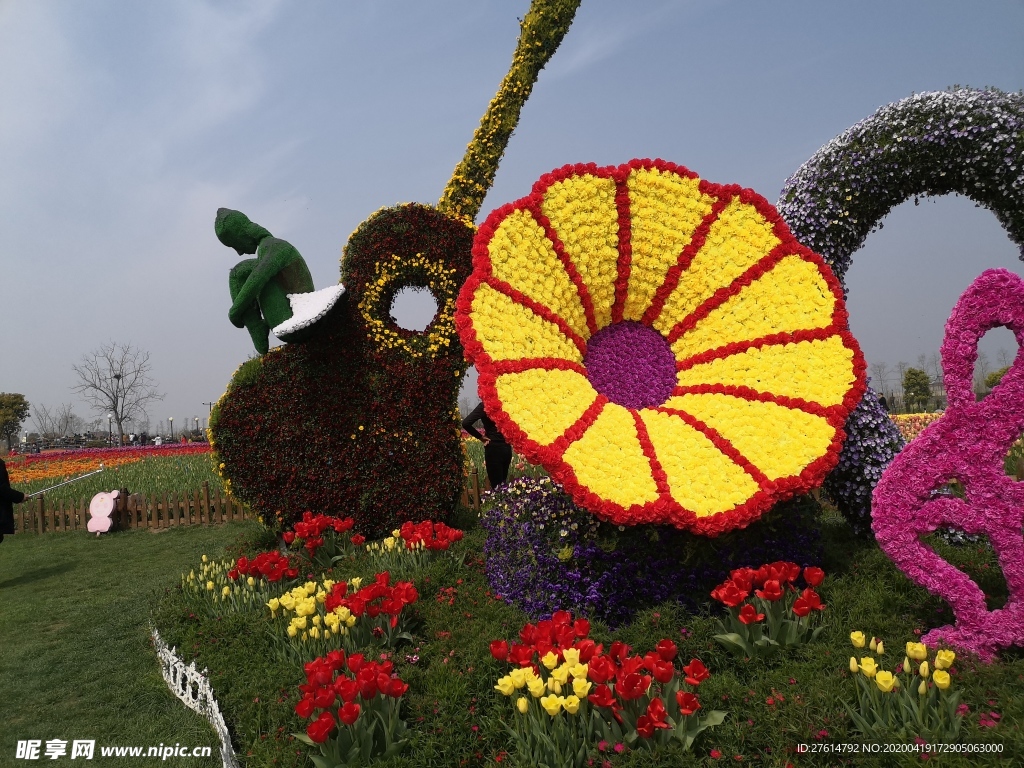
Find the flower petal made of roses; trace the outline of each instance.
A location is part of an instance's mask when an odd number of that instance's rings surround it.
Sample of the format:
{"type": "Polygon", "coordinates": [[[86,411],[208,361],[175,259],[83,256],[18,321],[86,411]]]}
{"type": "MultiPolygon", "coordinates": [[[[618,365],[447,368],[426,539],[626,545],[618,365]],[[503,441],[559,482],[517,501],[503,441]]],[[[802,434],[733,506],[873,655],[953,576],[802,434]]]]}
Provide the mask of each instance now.
{"type": "Polygon", "coordinates": [[[755,207],[736,198],[729,203],[710,227],[704,243],[695,255],[689,266],[681,275],[677,286],[668,297],[660,314],[653,322],[653,326],[667,336],[672,328],[721,288],[730,285],[735,279],[769,253],[780,241],[774,232],[773,227],[755,207]]]}
{"type": "Polygon", "coordinates": [[[589,336],[584,309],[577,290],[544,230],[529,210],[514,210],[499,223],[487,246],[493,275],[561,317],[569,327],[585,339],[589,336]]]}
{"type": "Polygon", "coordinates": [[[533,368],[520,372],[503,374],[496,379],[496,390],[503,410],[533,441],[545,446],[553,442],[578,420],[596,399],[597,394],[585,376],[571,370],[533,368]]]}
{"type": "Polygon", "coordinates": [[[619,221],[616,205],[616,187],[614,179],[585,174],[571,177],[552,184],[544,194],[541,210],[562,243],[566,254],[574,264],[592,300],[597,327],[601,328],[611,323],[611,311],[614,301],[614,285],[617,273],[619,221]]]}
{"type": "Polygon", "coordinates": [[[715,430],[770,480],[799,475],[809,464],[827,453],[835,434],[835,428],[823,417],[770,402],[751,400],[723,394],[712,393],[708,394],[689,394],[670,398],[663,407],[685,411],[715,430]]]}
{"type": "Polygon", "coordinates": [[[770,271],[743,288],[699,321],[672,344],[672,349],[679,361],[708,350],[735,342],[748,342],[777,333],[826,328],[831,324],[836,299],[817,265],[796,255],[783,257],[770,271]]]}
{"type": "Polygon", "coordinates": [[[627,296],[624,307],[623,319],[640,321],[650,305],[658,288],[662,285],[670,268],[676,264],[682,251],[690,241],[694,232],[712,209],[715,199],[699,191],[700,179],[686,177],[670,171],[662,171],[656,168],[633,169],[627,180],[630,204],[632,256],[627,296]]]}
{"type": "Polygon", "coordinates": [[[644,408],[640,413],[660,465],[665,472],[672,498],[699,518],[730,510],[745,502],[759,490],[757,482],[729,457],[722,453],[706,435],[688,424],[679,416],[644,408]]]}
{"type": "Polygon", "coordinates": [[[626,508],[656,501],[658,497],[657,487],[652,475],[650,463],[637,436],[636,425],[630,410],[614,403],[607,403],[595,421],[579,440],[570,445],[563,455],[563,460],[572,468],[579,483],[600,497],[626,508]]]}
{"type": "Polygon", "coordinates": [[[485,352],[493,360],[547,357],[565,359],[581,364],[582,355],[576,345],[564,335],[556,324],[538,316],[529,308],[516,302],[510,297],[486,284],[480,284],[475,291],[472,302],[473,329],[485,352]]]}
{"type": "Polygon", "coordinates": [[[684,386],[711,384],[747,387],[760,392],[804,400],[826,406],[840,405],[856,380],[853,362],[854,352],[845,345],[842,336],[834,335],[823,339],[762,346],[697,365],[677,373],[677,385],[684,386]]]}

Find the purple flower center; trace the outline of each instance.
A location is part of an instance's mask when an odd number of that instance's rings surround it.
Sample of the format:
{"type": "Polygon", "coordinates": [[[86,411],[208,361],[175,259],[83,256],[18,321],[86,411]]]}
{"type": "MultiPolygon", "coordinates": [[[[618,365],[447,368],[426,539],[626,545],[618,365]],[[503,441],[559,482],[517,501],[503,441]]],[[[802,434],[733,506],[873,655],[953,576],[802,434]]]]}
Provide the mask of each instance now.
{"type": "Polygon", "coordinates": [[[650,327],[634,321],[623,321],[602,328],[588,340],[584,362],[588,378],[596,390],[615,403],[631,409],[660,406],[670,397],[676,382],[675,357],[668,343],[662,335],[650,327]]]}

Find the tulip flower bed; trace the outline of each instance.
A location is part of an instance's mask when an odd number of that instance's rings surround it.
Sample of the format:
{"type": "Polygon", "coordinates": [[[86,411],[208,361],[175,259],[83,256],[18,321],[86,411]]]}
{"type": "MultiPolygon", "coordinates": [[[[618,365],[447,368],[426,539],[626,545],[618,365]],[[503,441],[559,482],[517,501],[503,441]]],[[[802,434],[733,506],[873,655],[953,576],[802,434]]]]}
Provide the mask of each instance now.
{"type": "Polygon", "coordinates": [[[103,464],[103,472],[48,492],[45,497],[55,503],[71,503],[90,498],[98,492],[127,487],[132,493],[161,494],[166,491],[196,490],[206,481],[214,488],[221,487],[221,481],[213,467],[209,445],[204,443],[157,446],[106,448],[57,451],[14,457],[6,460],[12,485],[27,494],[35,492],[99,469],[103,464]]]}
{"type": "MultiPolygon", "coordinates": [[[[383,767],[530,765],[541,744],[564,765],[607,767],[724,765],[803,766],[864,765],[863,755],[797,751],[797,747],[865,741],[862,699],[887,695],[877,684],[878,673],[892,674],[920,705],[919,683],[926,681],[925,708],[933,698],[949,724],[951,693],[959,697],[951,711],[960,729],[951,744],[1001,744],[1002,754],[930,754],[928,763],[943,766],[1012,765],[1012,754],[1024,754],[1024,701],[1018,694],[1024,658],[1013,650],[990,666],[958,652],[951,668],[943,668],[950,651],[928,647],[929,674],[925,681],[919,664],[903,666],[903,638],[916,638],[951,618],[948,607],[903,576],[874,544],[856,538],[836,510],[827,507],[814,522],[822,531],[823,558],[796,573],[784,562],[750,562],[727,575],[741,593],[749,579],[749,592],[733,608],[739,618],[745,604],[765,615],[764,599],[813,628],[808,635],[769,656],[736,654],[715,640],[731,610],[704,592],[697,607],[672,600],[643,609],[614,625],[581,612],[529,615],[498,597],[487,580],[483,529],[465,509],[456,519],[466,536],[384,585],[377,579],[380,541],[363,543],[328,568],[311,568],[307,550],[296,537],[286,557],[225,556],[223,578],[201,595],[215,610],[197,610],[184,591],[170,590],[154,609],[153,622],[185,658],[207,667],[243,767],[286,766],[332,765],[348,756],[383,767]],[[387,634],[393,617],[382,607],[395,596],[377,597],[378,617],[355,616],[361,591],[375,584],[390,589],[404,581],[407,598],[397,613],[399,633],[387,634]],[[857,651],[858,671],[850,672],[851,625],[869,637],[884,637],[893,650],[875,647],[876,677],[866,677],[860,666],[870,651],[857,651]],[[231,607],[235,590],[275,590],[270,605],[231,607]],[[359,639],[330,631],[329,615],[363,633],[359,639]],[[289,639],[286,628],[298,617],[308,622],[289,639]],[[257,562],[279,582],[263,577],[257,562]],[[223,585],[233,588],[222,602],[223,585]]],[[[984,546],[953,547],[932,536],[927,543],[981,584],[995,607],[1007,596],[992,552],[984,546]]],[[[920,749],[911,729],[884,739],[920,749]]],[[[920,752],[893,757],[892,765],[919,765],[920,752]]],[[[937,739],[937,709],[921,738],[937,739]]]]}

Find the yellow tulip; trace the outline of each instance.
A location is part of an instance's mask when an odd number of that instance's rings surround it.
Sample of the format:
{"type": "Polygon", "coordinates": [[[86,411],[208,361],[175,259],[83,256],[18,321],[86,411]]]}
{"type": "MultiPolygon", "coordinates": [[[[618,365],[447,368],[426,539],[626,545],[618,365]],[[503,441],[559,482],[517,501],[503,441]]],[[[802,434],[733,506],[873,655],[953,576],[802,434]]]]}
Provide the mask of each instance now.
{"type": "Polygon", "coordinates": [[[937,670],[944,670],[949,668],[955,660],[955,653],[952,651],[943,649],[936,652],[934,664],[937,670]]]}
{"type": "Polygon", "coordinates": [[[872,652],[876,652],[877,648],[877,641],[873,636],[869,644],[869,648],[872,652]]]}
{"type": "Polygon", "coordinates": [[[895,677],[890,671],[879,671],[875,676],[875,682],[880,691],[887,693],[893,690],[895,682],[895,677]]]}
{"type": "Polygon", "coordinates": [[[212,581],[207,581],[206,586],[207,591],[212,591],[214,588],[214,582],[212,581]]]}
{"type": "Polygon", "coordinates": [[[528,690],[534,698],[539,698],[546,692],[546,686],[543,680],[538,677],[530,680],[527,685],[528,690]]]}
{"type": "Polygon", "coordinates": [[[918,687],[918,691],[919,695],[924,696],[927,691],[927,685],[926,681],[922,680],[918,687]]]}
{"type": "Polygon", "coordinates": [[[883,643],[880,639],[877,643],[876,652],[880,655],[884,655],[884,648],[883,643]]]}
{"type": "Polygon", "coordinates": [[[315,614],[312,618],[313,625],[319,627],[321,624],[322,619],[321,618],[319,614],[315,614]]]}
{"type": "Polygon", "coordinates": [[[565,663],[551,670],[551,676],[563,685],[567,684],[569,673],[569,665],[565,663]]]}
{"type": "Polygon", "coordinates": [[[494,688],[506,696],[511,696],[515,690],[515,686],[510,676],[506,675],[498,680],[494,688]]]}
{"type": "Polygon", "coordinates": [[[592,684],[587,680],[580,678],[576,678],[573,682],[573,688],[574,694],[580,698],[584,698],[589,694],[592,684]]]}
{"type": "Polygon", "coordinates": [[[948,688],[951,682],[949,674],[943,670],[936,670],[932,677],[935,684],[940,690],[944,690],[948,688]]]}
{"type": "Polygon", "coordinates": [[[910,658],[919,661],[923,660],[927,658],[927,647],[922,643],[907,642],[906,647],[906,655],[910,658]]]}
{"type": "Polygon", "coordinates": [[[254,577],[250,576],[247,579],[247,584],[250,588],[254,587],[255,583],[254,577]]]}
{"type": "Polygon", "coordinates": [[[319,638],[320,632],[318,627],[315,626],[309,629],[309,636],[314,639],[319,638]]]}
{"type": "Polygon", "coordinates": [[[869,678],[874,678],[878,670],[874,658],[870,657],[862,657],[860,663],[859,668],[864,675],[869,678]]]}
{"type": "Polygon", "coordinates": [[[856,632],[851,632],[850,637],[851,642],[855,648],[861,648],[865,647],[865,636],[863,632],[855,631],[856,632]]]}
{"type": "Polygon", "coordinates": [[[294,638],[297,634],[297,629],[293,625],[289,625],[286,630],[289,637],[294,638]]]}
{"type": "Polygon", "coordinates": [[[573,677],[582,679],[587,677],[589,669],[589,665],[585,664],[579,664],[577,663],[570,668],[570,673],[573,677]]]}
{"type": "Polygon", "coordinates": [[[548,678],[546,686],[548,690],[555,694],[560,694],[562,690],[561,683],[553,676],[548,678]]]}
{"type": "Polygon", "coordinates": [[[919,673],[922,678],[928,678],[929,674],[929,666],[927,660],[922,661],[919,667],[919,673]]]}
{"type": "Polygon", "coordinates": [[[519,689],[526,685],[528,679],[525,668],[517,668],[512,670],[509,674],[515,688],[519,689]]]}
{"type": "Polygon", "coordinates": [[[574,694],[564,698],[563,707],[569,714],[576,714],[580,705],[580,699],[574,694]]]}
{"type": "Polygon", "coordinates": [[[524,697],[520,697],[517,701],[516,705],[518,710],[522,714],[526,714],[528,710],[528,700],[524,697]]]}
{"type": "Polygon", "coordinates": [[[550,651],[541,658],[541,662],[547,669],[552,670],[558,665],[558,656],[552,651],[550,651]]]}
{"type": "Polygon", "coordinates": [[[903,671],[909,674],[912,668],[909,658],[905,657],[903,664],[903,671]]]}
{"type": "Polygon", "coordinates": [[[575,648],[567,648],[562,651],[562,655],[565,662],[567,664],[571,667],[579,663],[579,650],[575,648]]]}
{"type": "Polygon", "coordinates": [[[540,702],[543,708],[553,717],[557,715],[561,710],[564,698],[553,694],[540,699],[540,702]]]}

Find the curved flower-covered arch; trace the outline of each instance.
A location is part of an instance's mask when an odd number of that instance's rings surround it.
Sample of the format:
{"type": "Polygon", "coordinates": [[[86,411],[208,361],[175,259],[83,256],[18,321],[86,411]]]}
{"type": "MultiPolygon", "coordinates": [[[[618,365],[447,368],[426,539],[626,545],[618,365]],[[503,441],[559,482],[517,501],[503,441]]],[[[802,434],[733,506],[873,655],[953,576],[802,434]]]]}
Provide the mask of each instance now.
{"type": "Polygon", "coordinates": [[[751,190],[713,184],[682,167],[661,161],[637,160],[617,167],[567,166],[541,177],[530,196],[492,212],[474,242],[474,271],[459,295],[456,322],[469,359],[476,364],[486,409],[518,451],[548,469],[576,501],[616,524],[665,523],[710,536],[748,524],[774,503],[814,487],[835,464],[844,435],[841,426],[864,391],[864,360],[848,329],[840,285],[822,259],[798,243],[771,205],[751,190]]]}
{"type": "MultiPolygon", "coordinates": [[[[991,210],[1024,255],[1024,94],[962,88],[944,92],[922,93],[885,106],[824,145],[787,180],[776,206],[796,237],[823,257],[842,281],[853,255],[891,209],[912,197],[960,193],[991,210]]],[[[823,487],[855,529],[870,534],[870,496],[883,470],[905,444],[872,392],[859,405],[845,426],[847,436],[837,470],[827,477],[823,487]]]]}

